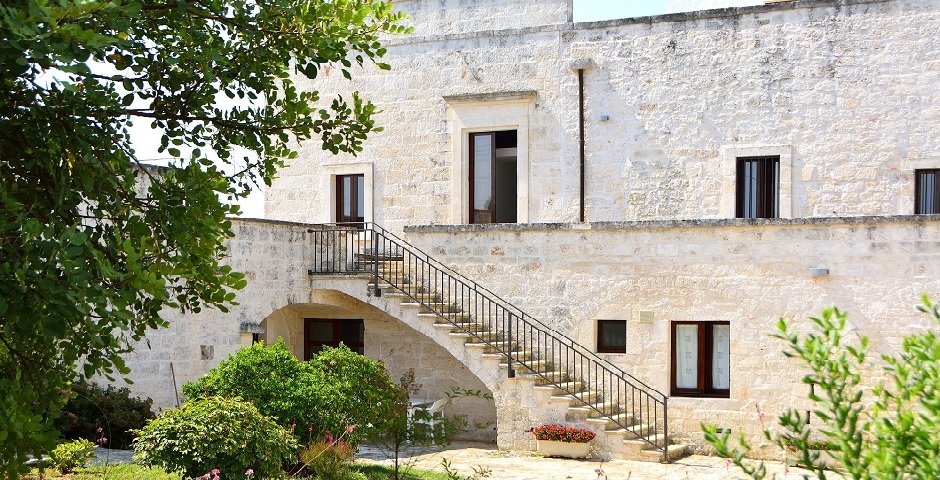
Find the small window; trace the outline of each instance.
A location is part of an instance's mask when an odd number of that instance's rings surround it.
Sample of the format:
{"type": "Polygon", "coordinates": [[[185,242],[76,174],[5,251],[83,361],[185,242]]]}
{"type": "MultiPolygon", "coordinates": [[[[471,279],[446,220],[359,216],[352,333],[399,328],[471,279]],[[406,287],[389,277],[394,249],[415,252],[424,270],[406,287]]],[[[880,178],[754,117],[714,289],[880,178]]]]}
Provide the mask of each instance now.
{"type": "Polygon", "coordinates": [[[672,339],[672,372],[671,391],[673,396],[700,396],[729,397],[730,389],[730,324],[726,322],[673,322],[671,335],[672,339]]]}
{"type": "Polygon", "coordinates": [[[362,319],[322,319],[306,318],[304,326],[304,350],[305,360],[309,360],[321,351],[325,346],[338,347],[340,343],[344,344],[352,351],[364,355],[364,324],[362,319]]]}
{"type": "Polygon", "coordinates": [[[940,190],[938,190],[938,180],[940,180],[940,169],[919,169],[915,171],[915,214],[936,214],[940,213],[940,190]]]}
{"type": "Polygon", "coordinates": [[[626,353],[626,321],[620,320],[598,320],[597,339],[597,352],[602,353],[626,353]]]}
{"type": "Polygon", "coordinates": [[[470,159],[470,223],[516,223],[518,206],[517,183],[517,130],[474,133],[469,134],[470,159]]]}
{"type": "Polygon", "coordinates": [[[364,175],[359,174],[357,175],[336,175],[336,223],[351,224],[355,227],[363,229],[365,208],[364,207],[364,175]]]}
{"type": "Polygon", "coordinates": [[[736,218],[779,218],[779,173],[780,156],[769,156],[767,157],[741,157],[737,158],[736,185],[736,218]]]}

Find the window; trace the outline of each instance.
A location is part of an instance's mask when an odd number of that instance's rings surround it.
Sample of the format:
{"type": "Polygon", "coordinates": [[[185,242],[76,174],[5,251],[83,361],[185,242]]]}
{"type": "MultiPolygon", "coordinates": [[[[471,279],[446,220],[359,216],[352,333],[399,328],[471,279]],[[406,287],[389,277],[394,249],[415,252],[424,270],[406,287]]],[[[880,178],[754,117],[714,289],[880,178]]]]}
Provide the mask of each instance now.
{"type": "Polygon", "coordinates": [[[620,320],[598,320],[597,341],[597,352],[602,353],[626,353],[626,321],[620,320]]]}
{"type": "Polygon", "coordinates": [[[935,214],[940,213],[940,190],[938,190],[938,180],[940,180],[940,169],[917,169],[915,172],[915,214],[935,214]]]}
{"type": "Polygon", "coordinates": [[[476,133],[469,134],[470,158],[470,223],[517,223],[517,130],[503,131],[476,133]]]}
{"type": "Polygon", "coordinates": [[[305,360],[308,360],[321,351],[324,346],[338,347],[341,342],[351,350],[360,354],[364,354],[364,324],[362,319],[322,319],[306,318],[304,330],[304,350],[305,360]]]}
{"type": "Polygon", "coordinates": [[[359,174],[355,175],[336,175],[336,223],[344,223],[351,224],[359,228],[363,227],[365,209],[364,206],[365,201],[364,196],[365,191],[364,184],[364,175],[359,174]]]}
{"type": "Polygon", "coordinates": [[[737,158],[736,174],[736,218],[779,218],[780,156],[768,156],[766,157],[743,157],[737,158]]]}
{"type": "Polygon", "coordinates": [[[672,367],[671,390],[673,396],[702,396],[729,397],[730,387],[730,326],[728,322],[672,322],[672,367]]]}

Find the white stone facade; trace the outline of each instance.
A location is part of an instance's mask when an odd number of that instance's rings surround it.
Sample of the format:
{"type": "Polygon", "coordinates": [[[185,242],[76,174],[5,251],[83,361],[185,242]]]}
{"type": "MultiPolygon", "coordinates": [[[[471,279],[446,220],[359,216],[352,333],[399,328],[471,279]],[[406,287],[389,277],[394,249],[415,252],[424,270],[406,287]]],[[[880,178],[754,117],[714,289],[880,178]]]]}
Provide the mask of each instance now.
{"type": "MultiPolygon", "coordinates": [[[[781,346],[768,337],[781,315],[800,321],[831,304],[847,309],[859,333],[873,337],[876,352],[892,352],[904,335],[927,327],[913,308],[922,292],[940,298],[940,216],[914,214],[914,170],[940,166],[940,2],[921,0],[815,0],[573,25],[570,0],[407,0],[395,4],[413,15],[414,35],[385,39],[391,72],[368,68],[353,73],[352,83],[329,71],[308,86],[327,96],[357,90],[378,105],[383,132],[371,136],[360,156],[332,156],[313,146],[303,148],[266,193],[266,214],[275,219],[306,224],[335,222],[336,175],[364,174],[365,221],[378,223],[588,348],[596,346],[597,320],[626,320],[628,354],[601,354],[611,362],[667,394],[670,390],[670,324],[682,321],[726,321],[731,329],[731,386],[728,398],[670,397],[670,433],[697,442],[700,422],[709,422],[760,439],[757,407],[771,418],[785,407],[809,409],[799,371],[780,354],[781,346]],[[469,134],[516,129],[516,224],[469,225],[469,134]],[[779,218],[766,220],[735,219],[736,158],[766,155],[779,156],[779,218]],[[584,224],[580,217],[579,69],[584,77],[584,224]],[[816,266],[830,270],[827,276],[810,275],[816,266]]],[[[178,382],[193,379],[262,330],[269,340],[282,335],[299,354],[300,320],[314,315],[364,318],[366,354],[385,361],[395,376],[412,367],[432,397],[454,385],[493,392],[495,403],[477,402],[460,410],[480,425],[495,423],[501,446],[526,447],[526,428],[542,421],[566,421],[565,409],[499,372],[494,362],[473,356],[387,297],[374,298],[365,287],[369,279],[307,275],[316,263],[309,225],[239,221],[231,244],[232,264],[248,273],[250,282],[230,315],[207,311],[151,335],[152,353],[138,353],[129,365],[152,383],[139,389],[163,406],[174,403],[166,379],[167,364],[174,360],[178,382]],[[215,345],[213,359],[199,359],[207,344],[215,345]]],[[[492,429],[480,428],[475,437],[492,439],[492,429]]]]}

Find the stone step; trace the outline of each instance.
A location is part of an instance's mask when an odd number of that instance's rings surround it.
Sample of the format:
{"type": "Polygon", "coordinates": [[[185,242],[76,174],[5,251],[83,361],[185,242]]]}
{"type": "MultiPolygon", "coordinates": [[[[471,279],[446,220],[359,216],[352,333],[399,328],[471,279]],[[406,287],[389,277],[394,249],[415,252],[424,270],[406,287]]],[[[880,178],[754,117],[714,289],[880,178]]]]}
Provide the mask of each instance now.
{"type": "Polygon", "coordinates": [[[608,416],[615,413],[620,408],[617,404],[608,402],[594,403],[588,405],[582,402],[582,406],[577,406],[569,407],[568,411],[576,414],[587,415],[587,417],[592,418],[608,416]]]}
{"type": "MultiPolygon", "coordinates": [[[[674,444],[667,447],[669,461],[678,459],[691,454],[694,448],[694,446],[682,444],[674,444]]],[[[650,448],[641,450],[634,460],[649,462],[661,462],[663,459],[663,455],[661,451],[650,448]]]]}
{"type": "Polygon", "coordinates": [[[583,392],[580,392],[575,395],[565,394],[555,395],[551,396],[553,400],[557,400],[568,399],[572,405],[576,405],[595,401],[600,393],[596,391],[587,391],[583,392]]]}
{"type": "Polygon", "coordinates": [[[563,382],[556,385],[548,384],[550,385],[542,385],[534,387],[540,389],[547,389],[552,390],[554,394],[565,394],[569,392],[579,392],[583,390],[584,386],[583,382],[579,381],[571,381],[569,382],[563,382]]]}
{"type": "MultiPolygon", "coordinates": [[[[531,371],[536,370],[547,369],[549,366],[549,362],[545,360],[526,360],[527,365],[524,365],[518,362],[516,362],[514,357],[513,368],[519,370],[519,369],[531,371]]],[[[507,362],[502,362],[498,365],[500,369],[508,369],[509,365],[507,362]]]]}
{"type": "MultiPolygon", "coordinates": [[[[640,424],[636,425],[631,425],[627,428],[618,427],[604,430],[609,433],[619,434],[623,435],[623,440],[637,440],[641,438],[645,438],[655,434],[655,427],[648,424],[640,424]]],[[[606,417],[599,417],[598,420],[606,420],[611,421],[606,417]]]]}
{"type": "Polygon", "coordinates": [[[470,314],[463,312],[454,312],[450,313],[445,313],[441,314],[433,313],[419,313],[417,314],[419,318],[432,318],[436,319],[443,318],[456,324],[470,323],[470,314]]]}
{"type": "MultiPolygon", "coordinates": [[[[516,351],[512,352],[512,356],[514,361],[519,360],[525,360],[532,359],[534,354],[529,349],[524,351],[516,351]]],[[[507,354],[503,353],[484,353],[483,356],[486,357],[498,358],[504,363],[508,358],[507,354]]],[[[538,388],[544,388],[543,386],[538,388]]]]}
{"type": "Polygon", "coordinates": [[[619,413],[614,415],[591,418],[587,418],[586,423],[597,426],[604,430],[616,432],[618,429],[622,429],[622,425],[632,425],[636,422],[633,414],[619,413]]]}
{"type": "Polygon", "coordinates": [[[555,383],[564,382],[568,382],[568,376],[567,372],[561,371],[552,371],[548,372],[542,372],[537,380],[537,384],[555,383]]]}

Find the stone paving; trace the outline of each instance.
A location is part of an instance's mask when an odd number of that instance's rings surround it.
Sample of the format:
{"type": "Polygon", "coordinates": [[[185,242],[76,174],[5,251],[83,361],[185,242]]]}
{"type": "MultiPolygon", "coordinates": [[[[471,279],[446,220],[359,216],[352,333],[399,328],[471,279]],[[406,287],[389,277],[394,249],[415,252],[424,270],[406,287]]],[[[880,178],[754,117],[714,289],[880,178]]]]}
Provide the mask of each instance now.
{"type": "MultiPolygon", "coordinates": [[[[596,480],[606,478],[597,474],[597,469],[602,469],[608,480],[721,480],[746,478],[725,460],[717,457],[694,455],[680,459],[671,464],[664,464],[618,460],[603,462],[591,459],[578,460],[551,458],[544,458],[533,452],[505,451],[497,450],[493,444],[472,442],[457,442],[445,448],[421,449],[406,449],[402,456],[413,456],[414,461],[407,459],[402,462],[423,469],[444,472],[441,463],[445,459],[451,463],[451,467],[466,477],[473,474],[473,468],[490,470],[490,480],[596,480]]],[[[782,462],[765,462],[770,477],[784,480],[817,479],[811,472],[793,467],[787,468],[782,462]]],[[[132,462],[132,451],[97,448],[94,464],[115,464],[132,462]]],[[[356,456],[356,461],[389,464],[393,463],[381,449],[366,443],[356,456]]],[[[827,475],[827,478],[841,479],[839,475],[827,475]]]]}
{"type": "MultiPolygon", "coordinates": [[[[594,480],[606,478],[597,474],[597,469],[602,469],[608,480],[718,480],[747,478],[723,458],[695,455],[680,459],[670,464],[663,464],[622,460],[601,461],[590,459],[578,460],[551,458],[544,458],[533,452],[510,452],[497,450],[493,444],[460,442],[443,449],[426,449],[415,453],[413,466],[428,470],[443,471],[441,464],[445,458],[451,463],[451,467],[466,476],[473,474],[473,468],[486,468],[492,472],[489,478],[499,480],[594,480]]],[[[781,462],[765,462],[769,473],[768,478],[789,479],[816,479],[812,472],[794,467],[787,467],[781,462]]],[[[381,450],[366,444],[356,457],[357,461],[393,464],[381,450]]],[[[826,474],[826,478],[842,478],[838,476],[826,474]]]]}

